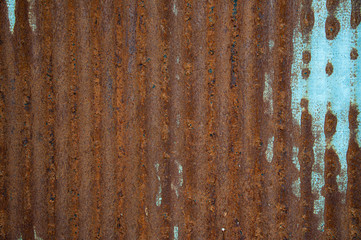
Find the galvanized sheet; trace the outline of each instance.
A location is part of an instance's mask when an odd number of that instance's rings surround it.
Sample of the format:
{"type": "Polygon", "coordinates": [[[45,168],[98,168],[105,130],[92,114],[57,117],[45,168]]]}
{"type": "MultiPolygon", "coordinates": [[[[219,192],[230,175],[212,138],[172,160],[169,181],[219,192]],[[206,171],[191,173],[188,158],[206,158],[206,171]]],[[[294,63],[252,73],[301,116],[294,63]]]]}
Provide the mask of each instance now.
{"type": "Polygon", "coordinates": [[[361,2],[357,0],[272,0],[266,1],[232,0],[91,0],[59,0],[1,0],[0,5],[0,191],[0,235],[2,239],[327,239],[361,239],[361,140],[359,107],[361,103],[360,58],[361,36],[358,32],[361,19],[361,2]]]}

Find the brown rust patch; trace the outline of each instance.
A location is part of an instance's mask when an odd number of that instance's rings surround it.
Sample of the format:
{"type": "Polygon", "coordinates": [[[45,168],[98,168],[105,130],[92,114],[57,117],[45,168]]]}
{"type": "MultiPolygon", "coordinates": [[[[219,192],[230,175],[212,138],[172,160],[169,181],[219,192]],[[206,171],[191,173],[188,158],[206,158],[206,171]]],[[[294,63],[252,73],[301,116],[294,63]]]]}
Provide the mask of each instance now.
{"type": "Polygon", "coordinates": [[[327,75],[330,76],[332,75],[334,68],[333,70],[333,66],[331,62],[328,62],[326,65],[326,66],[325,70],[327,75]]]}
{"type": "Polygon", "coordinates": [[[351,53],[350,51],[350,56],[351,60],[356,60],[358,57],[358,50],[356,48],[352,48],[351,53]]]}
{"type": "Polygon", "coordinates": [[[351,23],[351,27],[355,30],[360,23],[361,21],[361,1],[357,0],[351,0],[352,7],[351,12],[351,17],[350,21],[351,23]]]}
{"type": "Polygon", "coordinates": [[[329,110],[328,110],[325,117],[324,130],[325,135],[326,139],[330,139],[335,133],[336,132],[337,120],[336,116],[329,110]]]}
{"type": "Polygon", "coordinates": [[[302,56],[302,60],[304,64],[309,64],[311,60],[311,52],[307,50],[305,50],[304,52],[303,50],[302,56]]]}
{"type": "Polygon", "coordinates": [[[328,16],[326,20],[325,27],[326,38],[329,40],[333,40],[338,34],[340,30],[340,23],[336,17],[332,15],[330,16],[328,16]]]}
{"type": "Polygon", "coordinates": [[[301,196],[301,207],[300,211],[302,216],[301,233],[302,239],[312,239],[316,232],[316,220],[313,214],[313,209],[314,205],[312,191],[311,181],[312,171],[312,167],[314,163],[314,156],[313,147],[315,139],[312,132],[312,117],[308,110],[308,99],[301,99],[301,107],[303,108],[301,118],[301,125],[300,148],[298,157],[300,164],[301,196]]]}
{"type": "Polygon", "coordinates": [[[307,79],[309,78],[310,74],[311,73],[309,68],[304,68],[304,70],[303,68],[301,72],[302,78],[307,79]]]}
{"type": "Polygon", "coordinates": [[[303,35],[305,36],[309,34],[313,28],[315,19],[314,18],[314,13],[310,5],[305,5],[307,6],[302,7],[300,17],[301,30],[303,35]]]}
{"type": "Polygon", "coordinates": [[[340,1],[341,0],[327,0],[326,4],[327,10],[331,13],[333,13],[339,5],[340,1]]]}
{"type": "Polygon", "coordinates": [[[359,113],[357,107],[357,106],[351,104],[349,112],[349,119],[350,137],[349,144],[346,157],[347,161],[347,172],[348,176],[347,195],[347,199],[348,207],[347,211],[348,229],[348,239],[360,239],[361,237],[360,222],[361,224],[361,174],[360,176],[361,168],[361,149],[357,141],[356,137],[357,129],[359,124],[357,118],[359,113]]]}
{"type": "MultiPolygon", "coordinates": [[[[324,234],[326,239],[341,239],[340,224],[340,220],[341,212],[340,210],[341,206],[340,195],[338,191],[337,176],[340,171],[340,165],[338,156],[335,151],[332,147],[326,149],[325,154],[325,185],[323,189],[323,194],[325,197],[325,210],[324,214],[325,224],[325,230],[324,234]]],[[[328,118],[335,118],[334,114],[330,114],[328,118]]],[[[329,141],[331,136],[329,135],[326,139],[326,141],[329,141]]],[[[326,126],[325,131],[326,133],[326,126]]]]}

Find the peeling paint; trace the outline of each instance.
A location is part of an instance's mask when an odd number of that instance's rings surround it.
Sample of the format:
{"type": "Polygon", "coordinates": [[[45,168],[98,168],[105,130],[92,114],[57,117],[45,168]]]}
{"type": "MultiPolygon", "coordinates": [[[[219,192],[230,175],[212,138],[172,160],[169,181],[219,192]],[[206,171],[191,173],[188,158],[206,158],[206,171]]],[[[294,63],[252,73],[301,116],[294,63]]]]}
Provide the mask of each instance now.
{"type": "MultiPolygon", "coordinates": [[[[361,100],[361,81],[358,80],[361,75],[361,71],[360,56],[358,56],[358,58],[354,60],[351,61],[350,82],[351,90],[351,94],[350,92],[351,98],[350,103],[356,106],[360,112],[361,100]]],[[[359,33],[361,26],[360,24],[356,29],[351,29],[352,34],[351,39],[351,48],[355,48],[356,49],[358,54],[360,54],[361,52],[361,36],[359,33]]],[[[360,127],[361,121],[361,115],[360,113],[357,117],[357,118],[359,125],[357,130],[356,131],[356,139],[359,146],[361,146],[361,135],[360,131],[361,125],[360,127]]]]}
{"type": "Polygon", "coordinates": [[[29,6],[29,24],[33,32],[34,31],[36,30],[36,25],[35,8],[35,0],[28,0],[29,6]]]}
{"type": "Polygon", "coordinates": [[[34,228],[34,239],[37,240],[44,240],[38,236],[36,232],[35,227],[34,228]]]}
{"type": "Polygon", "coordinates": [[[294,145],[292,150],[293,158],[292,156],[293,163],[297,169],[299,172],[300,170],[300,164],[298,158],[298,156],[299,148],[295,146],[294,145]]]}
{"type": "Polygon", "coordinates": [[[173,5],[173,12],[176,17],[178,14],[178,10],[176,4],[176,0],[174,0],[173,5]]]}
{"type": "Polygon", "coordinates": [[[178,226],[174,226],[174,240],[178,240],[178,226]]]}
{"type": "Polygon", "coordinates": [[[315,137],[314,148],[315,161],[312,167],[312,173],[311,178],[312,190],[315,195],[314,208],[314,212],[320,219],[318,227],[318,230],[322,230],[321,226],[323,226],[324,222],[323,214],[325,206],[325,198],[321,193],[322,188],[324,185],[324,156],[325,148],[324,121],[324,117],[326,113],[327,99],[327,93],[325,90],[327,86],[325,67],[327,63],[327,54],[329,50],[325,33],[325,23],[327,15],[326,0],[320,1],[313,1],[312,6],[314,10],[315,18],[315,24],[311,36],[310,52],[312,56],[310,64],[310,70],[311,72],[308,81],[309,113],[313,116],[312,132],[315,137]]]}
{"type": "Polygon", "coordinates": [[[157,176],[158,181],[159,185],[159,189],[157,194],[156,197],[156,206],[160,207],[159,206],[161,205],[162,201],[162,189],[161,180],[159,174],[159,163],[156,163],[155,165],[157,176]]]}
{"type": "MultiPolygon", "coordinates": [[[[349,132],[348,113],[352,87],[352,77],[350,85],[349,77],[350,67],[352,64],[350,59],[351,43],[351,28],[350,24],[351,8],[350,0],[342,2],[336,11],[335,16],[340,22],[340,32],[331,40],[326,39],[325,25],[328,14],[326,7],[326,0],[320,1],[313,1],[312,5],[314,12],[315,24],[310,37],[310,43],[304,42],[300,32],[297,28],[294,33],[294,60],[292,68],[292,110],[293,116],[300,126],[301,119],[300,102],[303,97],[309,100],[309,111],[313,118],[312,129],[313,135],[315,136],[314,151],[315,160],[312,171],[312,190],[316,197],[314,204],[314,213],[318,215],[320,219],[318,230],[322,230],[324,224],[323,215],[325,204],[325,199],[321,192],[324,185],[324,154],[326,147],[326,141],[324,133],[324,120],[328,105],[337,118],[337,125],[336,132],[331,140],[330,147],[332,146],[338,155],[341,167],[340,173],[337,177],[339,191],[345,194],[347,187],[347,166],[346,155],[348,146],[349,132]],[[310,70],[308,80],[302,79],[301,73],[301,69],[306,67],[306,64],[301,62],[303,50],[310,50],[312,57],[308,66],[310,70]],[[333,72],[326,69],[326,64],[332,64],[333,72]]],[[[294,157],[293,161],[299,171],[299,165],[294,157]]],[[[341,200],[345,202],[345,196],[341,200]]]]}
{"type": "Polygon", "coordinates": [[[272,70],[270,74],[266,73],[265,74],[265,85],[263,95],[263,101],[269,103],[269,108],[266,109],[266,112],[270,115],[274,114],[273,113],[273,99],[272,82],[273,82],[271,76],[275,75],[274,74],[274,73],[272,70]]]}
{"type": "Polygon", "coordinates": [[[274,137],[273,135],[270,139],[269,137],[266,153],[266,158],[269,163],[271,163],[273,158],[273,149],[274,141],[274,137]]]}
{"type": "Polygon", "coordinates": [[[10,30],[13,34],[16,19],[15,14],[15,8],[16,4],[15,0],[6,0],[8,11],[8,16],[10,25],[9,28],[10,26],[10,30]]]}
{"type": "Polygon", "coordinates": [[[300,178],[296,178],[298,179],[294,181],[292,185],[292,191],[294,195],[298,198],[302,197],[301,196],[300,191],[300,178]]]}
{"type": "Polygon", "coordinates": [[[337,177],[337,180],[339,191],[345,194],[347,187],[347,166],[346,155],[348,147],[348,141],[350,136],[348,119],[350,99],[351,95],[350,91],[351,89],[349,77],[350,67],[352,65],[350,57],[351,47],[351,27],[350,23],[351,9],[351,4],[348,0],[340,4],[340,7],[336,13],[336,17],[340,22],[341,28],[339,33],[335,39],[331,42],[329,41],[330,48],[332,49],[332,53],[331,57],[334,68],[334,72],[329,78],[333,79],[328,82],[329,86],[328,89],[329,93],[328,95],[332,110],[337,118],[337,127],[336,132],[332,139],[331,145],[332,144],[339,158],[341,169],[340,173],[337,177]]]}

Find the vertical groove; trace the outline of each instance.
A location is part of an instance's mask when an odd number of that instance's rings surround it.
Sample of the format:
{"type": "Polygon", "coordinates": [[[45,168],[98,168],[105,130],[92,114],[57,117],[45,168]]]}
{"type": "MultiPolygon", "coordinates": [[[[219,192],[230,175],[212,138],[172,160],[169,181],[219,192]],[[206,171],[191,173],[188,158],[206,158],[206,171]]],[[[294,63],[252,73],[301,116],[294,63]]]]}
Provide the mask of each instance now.
{"type": "Polygon", "coordinates": [[[102,144],[101,140],[102,136],[102,114],[101,81],[101,61],[100,24],[101,17],[100,15],[99,0],[91,1],[91,34],[92,70],[92,74],[94,78],[93,85],[93,96],[92,100],[93,104],[93,126],[92,147],[94,158],[94,181],[92,186],[93,188],[92,192],[93,196],[92,210],[93,214],[92,223],[92,239],[102,239],[101,230],[101,181],[102,153],[102,144]]]}
{"type": "Polygon", "coordinates": [[[33,223],[31,195],[31,188],[30,184],[32,164],[32,138],[31,131],[32,127],[31,108],[31,92],[29,80],[31,77],[30,61],[31,57],[31,32],[28,19],[28,2],[21,1],[23,2],[17,2],[16,13],[16,22],[14,31],[15,35],[15,41],[17,42],[16,49],[17,50],[15,56],[18,76],[21,86],[21,93],[22,95],[20,105],[21,110],[20,112],[22,129],[21,130],[21,164],[20,162],[21,170],[21,176],[23,177],[22,188],[22,208],[23,214],[22,233],[22,237],[29,239],[33,239],[33,223]]]}
{"type": "Polygon", "coordinates": [[[145,211],[149,213],[149,221],[150,225],[151,239],[160,239],[161,215],[161,205],[164,204],[162,196],[162,189],[164,191],[161,180],[163,177],[160,171],[162,168],[159,166],[163,165],[162,156],[164,150],[163,147],[161,135],[162,128],[161,121],[161,90],[162,92],[161,85],[161,64],[162,58],[159,43],[161,42],[160,13],[158,12],[162,11],[162,5],[158,6],[155,0],[153,0],[147,5],[149,22],[147,24],[149,27],[147,39],[149,40],[147,47],[149,66],[147,74],[148,76],[146,85],[147,99],[146,103],[147,115],[146,130],[147,142],[147,146],[146,150],[147,154],[147,160],[148,176],[147,183],[148,189],[147,196],[149,209],[145,211]]]}
{"type": "Polygon", "coordinates": [[[139,235],[139,239],[149,239],[149,222],[147,218],[148,213],[146,196],[148,166],[146,156],[146,141],[147,137],[146,132],[146,110],[145,105],[147,89],[146,88],[146,71],[149,61],[146,50],[147,50],[146,43],[147,23],[148,21],[145,6],[145,2],[142,0],[137,0],[137,7],[136,30],[137,34],[136,39],[137,47],[136,52],[137,78],[139,101],[139,105],[137,110],[137,114],[139,118],[138,126],[139,130],[139,166],[140,166],[138,175],[139,177],[139,185],[138,194],[139,202],[138,209],[139,213],[138,217],[139,235]]]}
{"type": "Polygon", "coordinates": [[[7,139],[8,135],[7,128],[8,119],[7,112],[7,98],[9,93],[8,84],[9,80],[8,76],[8,70],[9,66],[7,60],[7,43],[9,28],[9,24],[7,10],[5,0],[0,3],[0,115],[1,113],[0,120],[0,162],[0,212],[0,237],[4,239],[9,238],[9,228],[8,224],[9,220],[8,195],[9,197],[8,186],[8,160],[9,162],[7,139]]]}
{"type": "Polygon", "coordinates": [[[137,110],[140,102],[139,97],[136,93],[138,92],[138,85],[134,79],[136,79],[136,53],[137,49],[136,38],[136,31],[137,7],[136,2],[133,1],[129,2],[124,0],[125,36],[125,46],[124,63],[126,68],[125,83],[125,99],[126,111],[125,115],[126,127],[126,137],[125,141],[127,146],[125,160],[126,164],[125,169],[126,173],[125,178],[125,204],[124,208],[127,209],[124,214],[124,217],[126,225],[126,230],[125,239],[138,239],[138,230],[139,230],[137,221],[138,217],[138,203],[139,205],[138,193],[139,155],[139,119],[137,115],[137,110]]]}
{"type": "Polygon", "coordinates": [[[76,20],[77,24],[76,28],[79,46],[77,50],[78,59],[77,64],[77,72],[79,76],[79,116],[78,120],[79,128],[79,174],[80,178],[79,189],[79,239],[91,239],[91,218],[92,214],[91,209],[92,199],[90,198],[92,186],[91,180],[92,180],[93,157],[91,149],[91,133],[92,127],[91,116],[92,83],[90,71],[91,62],[90,53],[90,7],[86,1],[78,1],[78,10],[76,10],[76,20]]]}
{"type": "MultiPolygon", "coordinates": [[[[300,188],[301,192],[300,199],[300,210],[301,220],[300,235],[302,239],[308,239],[315,234],[316,228],[315,226],[316,222],[313,214],[314,204],[314,200],[312,192],[312,171],[315,160],[313,149],[315,139],[312,132],[312,124],[313,120],[311,114],[309,113],[308,106],[309,100],[305,97],[309,94],[305,93],[302,97],[300,104],[302,109],[301,120],[301,129],[299,143],[299,149],[298,160],[300,164],[300,188]]],[[[302,36],[302,41],[306,46],[303,52],[303,62],[306,67],[302,69],[303,78],[308,81],[306,73],[309,73],[309,66],[311,55],[309,49],[311,33],[314,25],[314,13],[312,7],[312,0],[303,0],[300,15],[300,24],[302,36]]]]}
{"type": "Polygon", "coordinates": [[[46,234],[46,190],[46,184],[45,186],[46,178],[45,159],[46,155],[45,146],[45,129],[42,127],[45,125],[46,115],[46,106],[44,102],[44,91],[45,85],[44,81],[38,81],[43,77],[42,73],[43,51],[42,52],[43,41],[39,34],[40,31],[43,31],[43,23],[41,20],[43,15],[39,5],[39,1],[36,1],[35,6],[35,14],[38,25],[37,31],[33,34],[32,43],[32,61],[31,68],[32,74],[31,91],[32,99],[33,127],[32,131],[33,141],[33,171],[32,175],[33,189],[33,211],[34,231],[43,238],[46,234]]]}
{"type": "Polygon", "coordinates": [[[106,239],[110,239],[114,238],[115,223],[114,207],[115,195],[113,190],[115,186],[114,175],[114,170],[113,166],[115,162],[114,135],[115,127],[113,119],[114,113],[114,65],[113,63],[114,59],[114,23],[113,19],[114,15],[113,8],[113,1],[107,0],[105,1],[101,1],[101,27],[103,31],[101,38],[101,55],[102,70],[101,74],[102,110],[102,126],[103,132],[102,139],[102,152],[103,156],[101,177],[103,189],[102,190],[102,201],[101,210],[102,214],[101,221],[102,237],[106,239]]]}
{"type": "Polygon", "coordinates": [[[78,238],[79,234],[79,162],[79,135],[78,108],[79,110],[78,104],[79,76],[77,72],[77,50],[78,44],[77,37],[76,10],[77,6],[74,0],[68,0],[67,5],[68,10],[69,8],[67,21],[68,25],[68,38],[69,55],[67,59],[67,65],[69,69],[68,75],[70,82],[68,97],[69,101],[70,115],[69,123],[70,127],[69,145],[68,151],[69,151],[69,166],[68,182],[72,184],[68,184],[69,200],[68,210],[69,218],[68,220],[69,224],[69,229],[71,238],[78,238]]]}
{"type": "Polygon", "coordinates": [[[244,219],[244,202],[241,197],[243,193],[242,178],[242,169],[243,165],[242,158],[243,127],[242,120],[242,98],[243,94],[242,90],[241,67],[241,40],[240,31],[242,16],[241,10],[243,6],[236,0],[232,0],[231,18],[230,22],[231,36],[230,56],[231,64],[231,69],[229,87],[229,117],[229,158],[229,180],[230,191],[228,195],[229,209],[233,209],[233,211],[228,211],[229,216],[226,229],[228,238],[225,239],[241,239],[244,237],[242,229],[243,229],[242,222],[244,219]]]}
{"type": "Polygon", "coordinates": [[[123,239],[125,234],[125,227],[126,225],[124,216],[124,212],[125,176],[126,173],[125,168],[126,164],[125,161],[125,127],[126,125],[124,121],[126,117],[125,113],[126,109],[124,99],[125,101],[125,73],[124,48],[125,44],[123,40],[125,31],[124,30],[125,23],[124,22],[124,3],[121,1],[115,1],[114,5],[115,13],[114,21],[116,22],[115,33],[116,34],[115,43],[116,47],[115,52],[115,90],[116,88],[115,97],[115,102],[116,112],[115,117],[117,152],[117,163],[115,164],[116,170],[116,201],[117,205],[116,212],[116,220],[117,226],[116,237],[123,239]]]}
{"type": "Polygon", "coordinates": [[[217,230],[216,223],[216,213],[215,209],[216,199],[216,188],[215,186],[217,173],[216,164],[216,144],[215,129],[216,121],[215,117],[216,113],[215,100],[215,80],[216,56],[215,52],[216,42],[216,34],[215,27],[216,17],[215,4],[216,4],[214,0],[209,0],[211,1],[207,1],[207,28],[206,32],[207,46],[207,51],[208,53],[206,61],[207,77],[206,75],[208,88],[207,89],[207,106],[208,110],[207,119],[207,138],[206,140],[208,144],[207,149],[208,159],[209,165],[208,163],[207,187],[206,191],[207,195],[207,207],[209,218],[209,224],[207,224],[207,238],[211,239],[215,239],[217,230]]]}
{"type": "Polygon", "coordinates": [[[206,146],[207,122],[207,99],[206,58],[207,58],[206,51],[207,53],[206,32],[207,28],[206,21],[206,13],[207,9],[206,1],[201,0],[199,1],[194,1],[192,21],[192,41],[194,45],[192,51],[194,58],[193,80],[192,93],[193,98],[192,99],[194,107],[193,114],[194,123],[191,126],[194,132],[192,141],[194,142],[193,150],[194,158],[194,164],[192,167],[194,168],[195,192],[194,200],[196,205],[195,210],[196,219],[194,233],[194,239],[207,239],[207,224],[208,226],[207,205],[208,194],[206,191],[207,186],[206,181],[208,169],[206,146]]]}
{"type": "Polygon", "coordinates": [[[222,236],[227,239],[230,231],[226,228],[229,223],[228,197],[229,193],[229,155],[229,121],[229,96],[230,88],[231,66],[230,57],[231,59],[231,50],[230,52],[231,38],[230,19],[231,5],[227,2],[223,2],[216,5],[216,11],[217,19],[215,27],[216,35],[216,39],[223,39],[216,42],[215,49],[217,69],[215,69],[216,107],[216,135],[217,139],[216,158],[217,169],[216,190],[216,220],[217,218],[215,237],[222,236]]]}
{"type": "Polygon", "coordinates": [[[301,231],[301,239],[309,239],[313,236],[315,229],[315,222],[313,216],[313,201],[311,182],[312,167],[314,162],[314,155],[313,150],[314,138],[312,132],[312,117],[308,111],[308,100],[302,98],[301,104],[302,108],[301,123],[300,148],[298,157],[300,164],[301,198],[301,214],[302,218],[301,231]]]}
{"type": "Polygon", "coordinates": [[[44,99],[46,111],[45,112],[44,139],[45,161],[43,164],[45,165],[46,181],[42,184],[45,184],[45,201],[47,205],[47,216],[41,216],[47,219],[47,237],[53,239],[55,236],[56,221],[55,216],[55,204],[56,198],[55,193],[56,175],[56,163],[54,158],[55,148],[54,130],[55,112],[55,106],[54,102],[55,98],[53,78],[53,48],[52,50],[53,40],[52,21],[53,23],[52,12],[53,6],[51,2],[43,0],[39,4],[42,18],[41,19],[41,27],[40,31],[41,35],[42,63],[41,62],[42,67],[41,72],[42,76],[41,78],[44,83],[44,92],[45,94],[44,99]]]}
{"type": "Polygon", "coordinates": [[[347,152],[347,168],[348,178],[347,197],[347,201],[348,209],[347,207],[348,225],[348,239],[357,239],[361,237],[360,225],[361,219],[361,179],[360,175],[361,167],[361,149],[357,140],[356,136],[359,123],[357,119],[359,113],[357,107],[353,105],[350,105],[349,116],[349,121],[350,135],[349,144],[347,152]]]}
{"type": "Polygon", "coordinates": [[[182,44],[184,45],[183,56],[184,61],[183,65],[184,73],[184,124],[183,128],[184,134],[184,164],[182,168],[183,179],[181,183],[184,187],[184,222],[185,226],[184,230],[185,234],[185,239],[194,239],[195,230],[194,232],[195,213],[194,209],[196,201],[195,196],[195,192],[194,159],[193,153],[191,152],[192,146],[191,138],[192,130],[192,117],[193,113],[192,96],[192,87],[193,81],[192,77],[194,68],[193,64],[192,45],[193,45],[192,38],[192,26],[191,22],[193,10],[193,0],[186,0],[184,3],[184,13],[183,20],[184,24],[182,38],[182,44]]]}
{"type": "Polygon", "coordinates": [[[276,10],[276,16],[275,43],[275,71],[273,89],[275,93],[274,100],[274,117],[275,127],[274,155],[273,160],[275,165],[276,217],[277,238],[282,239],[287,239],[291,237],[290,226],[292,218],[289,213],[291,187],[289,183],[291,182],[289,170],[290,161],[292,158],[292,141],[290,132],[285,130],[291,129],[291,97],[287,94],[290,90],[291,76],[291,65],[292,55],[287,54],[293,51],[292,41],[294,22],[293,17],[295,4],[285,0],[277,1],[275,8],[276,10]]]}
{"type": "Polygon", "coordinates": [[[184,28],[184,3],[181,1],[174,0],[169,2],[170,20],[169,26],[170,30],[169,49],[169,90],[170,94],[169,117],[169,154],[170,165],[169,180],[171,183],[170,202],[171,206],[170,210],[171,224],[171,233],[169,237],[176,240],[181,239],[185,239],[185,223],[184,212],[178,209],[184,209],[184,204],[183,169],[185,162],[184,148],[185,140],[184,132],[182,130],[185,125],[185,76],[183,68],[185,57],[183,54],[184,46],[183,40],[184,28]]]}
{"type": "Polygon", "coordinates": [[[340,170],[340,166],[339,159],[335,150],[331,144],[332,138],[336,131],[337,119],[330,109],[327,112],[325,117],[324,130],[326,138],[325,163],[325,184],[324,188],[325,196],[325,235],[325,239],[341,239],[340,231],[339,216],[339,207],[336,210],[336,207],[341,205],[340,199],[340,195],[338,193],[338,188],[336,180],[336,177],[340,170]]]}
{"type": "Polygon", "coordinates": [[[161,30],[161,53],[162,57],[161,66],[161,86],[160,84],[161,92],[161,122],[162,124],[161,135],[163,151],[161,157],[162,162],[159,167],[160,179],[160,183],[162,186],[162,197],[161,212],[162,216],[161,235],[161,239],[165,240],[170,238],[171,231],[171,223],[170,212],[171,206],[170,202],[171,198],[171,183],[169,178],[170,166],[169,156],[168,152],[169,146],[169,108],[170,104],[169,97],[169,51],[169,40],[170,36],[169,27],[169,15],[171,14],[168,8],[169,5],[167,0],[162,0],[161,2],[160,9],[162,9],[160,18],[161,18],[161,22],[160,26],[161,30]]]}
{"type": "Polygon", "coordinates": [[[246,2],[244,8],[244,27],[242,30],[246,32],[243,40],[245,45],[244,55],[245,61],[244,65],[245,69],[244,78],[245,109],[244,110],[245,117],[244,121],[245,147],[245,174],[252,176],[247,181],[245,188],[246,200],[250,202],[246,207],[247,211],[246,220],[247,224],[246,233],[247,238],[258,239],[264,238],[264,229],[262,212],[263,198],[260,190],[264,185],[263,174],[264,151],[261,126],[263,118],[263,100],[262,96],[264,84],[264,72],[261,67],[264,62],[265,43],[264,34],[264,24],[259,16],[264,14],[263,3],[254,3],[246,2]]]}
{"type": "Polygon", "coordinates": [[[16,100],[19,99],[19,95],[20,91],[18,83],[16,80],[15,69],[15,61],[13,41],[13,37],[8,28],[4,35],[5,52],[4,57],[5,66],[7,66],[6,72],[7,76],[6,80],[7,82],[7,86],[5,100],[6,121],[8,123],[6,130],[6,135],[8,163],[7,169],[8,173],[8,190],[9,194],[8,198],[9,218],[10,225],[8,235],[9,239],[14,239],[20,236],[16,234],[20,232],[20,208],[17,206],[21,206],[20,201],[20,184],[17,179],[20,179],[18,166],[18,162],[20,159],[20,148],[19,144],[20,140],[20,127],[18,121],[18,112],[19,112],[16,100]]]}
{"type": "Polygon", "coordinates": [[[56,116],[55,128],[54,132],[56,140],[55,149],[55,160],[57,165],[56,180],[56,194],[57,198],[55,207],[56,221],[56,233],[55,237],[59,239],[68,237],[68,213],[63,209],[67,209],[67,192],[68,188],[67,183],[68,164],[69,156],[68,152],[69,140],[68,136],[70,132],[69,124],[70,116],[68,96],[69,86],[66,61],[67,47],[66,41],[67,39],[67,24],[66,1],[60,1],[54,3],[54,22],[53,29],[57,29],[54,32],[54,37],[57,41],[57,43],[53,45],[54,82],[55,82],[54,87],[56,94],[55,106],[56,116]]]}

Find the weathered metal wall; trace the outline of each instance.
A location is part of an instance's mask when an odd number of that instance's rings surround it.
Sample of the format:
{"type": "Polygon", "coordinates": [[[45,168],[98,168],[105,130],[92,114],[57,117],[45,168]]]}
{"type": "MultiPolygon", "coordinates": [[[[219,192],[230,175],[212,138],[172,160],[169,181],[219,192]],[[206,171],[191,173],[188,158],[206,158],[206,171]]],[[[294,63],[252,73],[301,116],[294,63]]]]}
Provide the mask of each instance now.
{"type": "Polygon", "coordinates": [[[361,19],[361,1],[355,0],[115,0],[0,0],[0,239],[315,239],[361,239],[361,140],[359,107],[361,103],[361,63],[357,53],[361,50],[361,36],[358,32],[361,19]]]}

